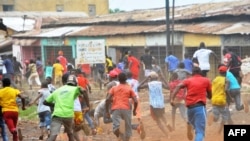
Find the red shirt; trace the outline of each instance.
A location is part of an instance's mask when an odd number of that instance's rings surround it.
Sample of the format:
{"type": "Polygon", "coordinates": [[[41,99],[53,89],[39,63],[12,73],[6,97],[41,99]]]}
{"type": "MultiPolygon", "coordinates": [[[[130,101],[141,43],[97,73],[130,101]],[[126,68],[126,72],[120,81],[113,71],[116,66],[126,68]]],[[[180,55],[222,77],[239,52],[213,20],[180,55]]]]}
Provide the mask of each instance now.
{"type": "Polygon", "coordinates": [[[113,87],[109,90],[109,94],[114,97],[113,98],[113,100],[111,109],[114,110],[119,109],[130,110],[129,99],[136,96],[130,85],[126,84],[119,84],[119,85],[113,87]]]}
{"type": "MultiPolygon", "coordinates": [[[[169,85],[170,92],[172,93],[174,89],[175,89],[178,84],[182,82],[182,80],[174,80],[170,82],[169,85]]],[[[181,89],[180,89],[176,95],[176,97],[180,100],[186,99],[185,98],[185,92],[183,88],[181,89]]]]}
{"type": "Polygon", "coordinates": [[[81,67],[83,72],[88,75],[91,74],[91,69],[90,64],[82,64],[82,66],[81,67]]]}
{"type": "Polygon", "coordinates": [[[134,79],[138,79],[136,78],[134,78],[134,76],[138,76],[139,74],[140,67],[140,63],[138,59],[133,56],[130,56],[127,58],[129,63],[131,63],[131,65],[129,69],[133,76],[134,79]]]}
{"type": "Polygon", "coordinates": [[[63,66],[64,70],[64,73],[68,72],[67,71],[67,63],[68,63],[67,59],[63,56],[58,56],[57,59],[61,62],[59,63],[63,66]]]}
{"type": "Polygon", "coordinates": [[[89,83],[88,79],[80,75],[81,76],[77,76],[78,85],[86,89],[88,84],[89,84],[89,83]]]}
{"type": "Polygon", "coordinates": [[[198,102],[204,102],[202,103],[206,104],[206,97],[207,91],[211,91],[211,83],[209,79],[200,75],[195,75],[191,77],[184,80],[183,81],[182,83],[186,86],[187,90],[186,101],[186,106],[188,106],[196,104],[198,102]]]}

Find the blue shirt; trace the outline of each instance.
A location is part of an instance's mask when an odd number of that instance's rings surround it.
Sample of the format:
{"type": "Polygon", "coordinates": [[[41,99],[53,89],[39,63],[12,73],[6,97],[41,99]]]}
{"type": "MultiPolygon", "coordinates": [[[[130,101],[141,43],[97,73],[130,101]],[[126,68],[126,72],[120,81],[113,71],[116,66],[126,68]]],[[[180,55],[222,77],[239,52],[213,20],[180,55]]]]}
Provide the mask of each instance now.
{"type": "Polygon", "coordinates": [[[5,59],[3,62],[3,63],[5,66],[7,74],[14,74],[14,70],[13,65],[10,59],[5,59]]]}
{"type": "Polygon", "coordinates": [[[172,55],[170,55],[165,58],[165,63],[169,64],[168,65],[168,71],[175,71],[173,70],[177,69],[179,62],[178,58],[172,55]]]}
{"type": "Polygon", "coordinates": [[[227,71],[226,76],[226,77],[230,83],[229,89],[231,90],[234,89],[240,89],[240,86],[237,80],[233,74],[229,71],[227,71]]]}
{"type": "Polygon", "coordinates": [[[185,69],[189,71],[190,72],[192,72],[193,64],[192,60],[188,58],[187,58],[183,60],[184,66],[185,64],[185,69]]]}

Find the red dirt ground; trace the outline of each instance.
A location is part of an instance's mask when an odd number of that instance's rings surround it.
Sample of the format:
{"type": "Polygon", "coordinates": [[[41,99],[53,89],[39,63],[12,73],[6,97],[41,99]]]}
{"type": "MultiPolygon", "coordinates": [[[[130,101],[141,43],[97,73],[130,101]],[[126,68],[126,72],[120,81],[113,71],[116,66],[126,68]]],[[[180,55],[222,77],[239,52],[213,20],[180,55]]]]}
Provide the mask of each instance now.
{"type": "MultiPolygon", "coordinates": [[[[176,119],[176,130],[170,133],[170,138],[166,138],[157,126],[155,122],[151,117],[149,113],[148,96],[146,91],[141,91],[140,93],[141,105],[142,109],[141,109],[143,117],[142,118],[144,125],[146,133],[146,137],[143,141],[188,141],[186,134],[186,126],[185,122],[181,118],[179,112],[177,112],[176,119]]],[[[24,121],[20,120],[18,127],[22,129],[22,132],[24,137],[23,141],[34,141],[38,140],[39,134],[40,134],[37,121],[24,121]]],[[[109,124],[105,124],[107,125],[102,124],[101,126],[103,129],[103,133],[97,135],[86,139],[83,132],[79,132],[84,141],[88,140],[89,141],[116,141],[116,138],[111,131],[113,125],[109,124]]],[[[220,123],[214,123],[210,126],[206,126],[206,132],[205,141],[223,141],[223,131],[220,135],[217,131],[220,123]]],[[[235,124],[250,124],[250,113],[244,113],[244,111],[237,111],[233,110],[232,115],[235,124]]],[[[93,92],[90,96],[91,100],[97,100],[105,97],[103,89],[102,91],[97,90],[93,90],[93,92]]],[[[168,101],[169,96],[167,92],[166,93],[165,98],[167,102],[166,105],[166,116],[169,122],[171,122],[171,107],[168,101]]],[[[139,134],[135,131],[133,131],[133,135],[130,141],[140,141],[139,134]]],[[[67,141],[66,135],[62,133],[58,137],[57,141],[67,141]]],[[[208,103],[207,108],[208,109],[211,107],[208,103]]],[[[133,119],[133,123],[136,123],[136,119],[133,119]]],[[[249,101],[249,98],[245,96],[249,101]]],[[[231,109],[234,109],[233,105],[231,109]]],[[[9,139],[11,140],[11,136],[9,139]]]]}

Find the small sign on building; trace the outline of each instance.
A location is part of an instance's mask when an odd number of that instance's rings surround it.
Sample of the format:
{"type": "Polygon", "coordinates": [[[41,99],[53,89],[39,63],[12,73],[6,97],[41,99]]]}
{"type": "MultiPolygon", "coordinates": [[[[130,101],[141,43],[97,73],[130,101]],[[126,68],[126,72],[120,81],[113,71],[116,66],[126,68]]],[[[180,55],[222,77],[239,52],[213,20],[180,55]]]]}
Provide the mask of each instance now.
{"type": "Polygon", "coordinates": [[[90,64],[105,63],[105,40],[101,40],[102,39],[98,40],[78,40],[76,46],[76,64],[90,64]]]}

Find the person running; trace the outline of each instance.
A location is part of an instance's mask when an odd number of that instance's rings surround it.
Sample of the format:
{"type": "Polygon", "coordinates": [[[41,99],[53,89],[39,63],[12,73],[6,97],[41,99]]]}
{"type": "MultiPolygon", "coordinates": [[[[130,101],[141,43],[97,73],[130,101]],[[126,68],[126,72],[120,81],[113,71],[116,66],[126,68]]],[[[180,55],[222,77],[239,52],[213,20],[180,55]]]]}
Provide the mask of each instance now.
{"type": "Polygon", "coordinates": [[[224,48],[223,51],[223,56],[224,54],[223,61],[224,65],[226,65],[227,66],[229,70],[234,76],[238,81],[239,84],[241,85],[243,75],[242,77],[241,67],[242,63],[242,62],[240,57],[235,53],[231,51],[227,48],[224,48]]]}
{"type": "Polygon", "coordinates": [[[129,100],[131,97],[134,102],[134,106],[133,113],[134,117],[136,114],[137,103],[137,99],[135,94],[131,87],[128,85],[127,85],[126,81],[127,77],[125,73],[120,73],[118,76],[118,77],[120,84],[111,88],[106,99],[106,108],[107,116],[110,117],[109,107],[110,107],[111,102],[112,100],[112,105],[111,107],[112,113],[113,128],[113,132],[116,136],[116,137],[121,139],[124,141],[129,141],[129,140],[132,135],[132,130],[131,121],[132,121],[130,104],[129,101],[129,100]],[[119,128],[120,128],[120,121],[121,119],[125,121],[125,133],[122,133],[119,128]]]}
{"type": "Polygon", "coordinates": [[[62,65],[63,69],[63,74],[67,72],[67,66],[68,62],[66,57],[64,57],[64,54],[62,50],[60,50],[59,49],[58,54],[57,60],[59,60],[59,63],[62,65]]]}
{"type": "Polygon", "coordinates": [[[132,73],[132,77],[137,80],[139,79],[140,64],[140,62],[134,55],[133,57],[132,51],[129,51],[128,54],[129,54],[127,58],[128,60],[128,68],[131,73],[132,73]]]}
{"type": "Polygon", "coordinates": [[[28,77],[28,81],[31,91],[32,89],[33,83],[33,79],[34,79],[37,85],[40,86],[41,86],[41,82],[38,74],[36,65],[34,60],[32,59],[30,59],[30,64],[28,65],[28,69],[30,72],[30,76],[28,77]]]}
{"type": "Polygon", "coordinates": [[[211,50],[206,48],[205,44],[206,43],[202,42],[201,41],[199,49],[196,51],[195,52],[193,55],[193,60],[198,60],[198,63],[202,73],[202,76],[206,77],[208,72],[209,72],[210,68],[209,58],[210,54],[213,54],[214,56],[217,60],[219,59],[215,53],[211,50]]]}
{"type": "Polygon", "coordinates": [[[49,60],[48,62],[44,69],[45,74],[45,78],[50,77],[52,78],[53,76],[53,67],[51,62],[49,60]]]}
{"type": "Polygon", "coordinates": [[[150,112],[153,119],[156,121],[157,125],[164,134],[168,137],[168,132],[166,128],[167,127],[169,131],[172,131],[172,127],[167,123],[167,120],[165,114],[165,109],[164,96],[162,90],[162,88],[169,89],[168,85],[167,85],[165,80],[161,75],[162,82],[158,80],[158,75],[155,71],[151,72],[149,76],[146,78],[139,84],[138,89],[143,89],[147,88],[149,93],[150,112]]]}
{"type": "Polygon", "coordinates": [[[18,61],[17,61],[16,57],[13,57],[13,62],[14,76],[14,81],[15,83],[20,85],[21,88],[22,86],[22,75],[21,71],[23,68],[20,62],[18,61]]]}
{"type": "MultiPolygon", "coordinates": [[[[176,110],[178,107],[182,118],[187,122],[187,110],[185,105],[185,101],[186,93],[185,89],[180,89],[176,96],[174,103],[175,103],[173,107],[172,105],[172,127],[174,131],[175,129],[175,120],[176,110]]],[[[171,77],[170,80],[169,84],[170,96],[170,98],[172,94],[174,89],[175,89],[178,84],[182,82],[182,80],[180,79],[178,79],[178,75],[177,72],[174,72],[171,77]]]]}
{"type": "Polygon", "coordinates": [[[22,135],[19,135],[19,139],[18,138],[18,132],[17,128],[18,118],[18,114],[19,108],[15,98],[19,97],[21,99],[22,105],[22,110],[25,110],[25,98],[24,98],[19,90],[11,87],[11,80],[8,78],[3,78],[2,83],[3,88],[1,89],[0,90],[0,105],[2,108],[3,118],[9,130],[13,137],[13,141],[18,141],[18,140],[22,139],[22,135]]]}
{"type": "Polygon", "coordinates": [[[225,66],[221,66],[218,68],[219,74],[212,82],[212,96],[211,100],[212,108],[212,114],[209,114],[208,119],[208,125],[211,125],[213,121],[214,122],[216,122],[220,119],[219,118],[221,114],[222,120],[218,131],[219,133],[222,131],[224,124],[229,123],[230,115],[229,107],[228,107],[226,98],[227,96],[227,94],[226,94],[229,87],[229,80],[227,80],[226,75],[227,71],[227,67],[225,66]]]}
{"type": "Polygon", "coordinates": [[[43,104],[44,100],[51,94],[49,88],[48,90],[48,85],[47,81],[44,82],[42,82],[41,88],[42,89],[38,90],[38,94],[36,98],[31,102],[30,101],[29,106],[33,105],[34,103],[35,105],[38,100],[37,113],[38,111],[39,121],[39,125],[41,132],[40,137],[39,135],[39,140],[43,140],[45,134],[47,134],[49,138],[50,131],[51,119],[51,111],[50,107],[43,104]]]}
{"type": "Polygon", "coordinates": [[[73,129],[73,125],[74,109],[74,102],[77,97],[82,93],[84,93],[84,90],[77,86],[77,81],[75,76],[71,75],[67,77],[63,76],[62,79],[63,82],[66,82],[66,85],[64,85],[57,89],[50,95],[45,99],[44,104],[49,106],[50,105],[54,105],[54,112],[52,113],[51,132],[49,137],[46,141],[55,141],[57,136],[59,133],[62,125],[63,125],[68,136],[69,141],[74,141],[73,129]]]}
{"type": "Polygon", "coordinates": [[[165,61],[167,76],[167,79],[169,79],[174,71],[177,69],[179,63],[179,59],[175,56],[173,55],[172,51],[169,51],[168,54],[168,56],[166,56],[165,61]]]}
{"type": "Polygon", "coordinates": [[[182,62],[181,62],[178,64],[178,68],[173,72],[177,73],[178,77],[179,80],[183,80],[188,77],[191,76],[192,73],[185,69],[185,64],[182,62]]]}
{"type": "MultiPolygon", "coordinates": [[[[139,84],[138,80],[132,78],[132,74],[130,71],[126,73],[127,77],[127,78],[126,82],[130,85],[134,92],[136,96],[138,104],[137,105],[136,113],[136,117],[139,123],[139,124],[140,125],[131,127],[136,129],[139,128],[141,129],[138,129],[138,133],[140,134],[140,138],[143,139],[145,138],[146,134],[144,128],[143,123],[141,119],[141,115],[140,102],[139,98],[138,89],[139,84]]],[[[133,101],[132,102],[133,104],[133,101]]]]}
{"type": "Polygon", "coordinates": [[[188,139],[191,140],[193,139],[193,128],[194,128],[196,136],[195,137],[195,141],[200,141],[204,140],[206,124],[206,107],[205,109],[206,102],[206,98],[211,99],[212,94],[211,93],[212,89],[210,80],[207,78],[202,76],[201,69],[198,67],[193,67],[192,75],[191,77],[184,80],[179,84],[177,85],[172,94],[170,99],[172,107],[173,106],[175,105],[175,99],[177,94],[181,88],[185,88],[187,89],[186,100],[187,113],[188,117],[187,131],[188,139]]]}
{"type": "Polygon", "coordinates": [[[62,84],[62,78],[64,71],[64,67],[60,64],[60,60],[56,60],[56,63],[53,64],[53,72],[54,84],[57,85],[61,86],[62,84]]]}
{"type": "Polygon", "coordinates": [[[184,56],[184,60],[181,62],[183,62],[185,67],[184,68],[190,72],[191,74],[193,66],[193,62],[192,61],[187,53],[185,53],[184,56]]]}
{"type": "Polygon", "coordinates": [[[140,57],[140,60],[144,67],[143,66],[144,70],[144,74],[146,78],[150,73],[152,70],[152,62],[154,59],[154,58],[150,53],[150,49],[148,48],[145,49],[145,54],[140,57]]]}

